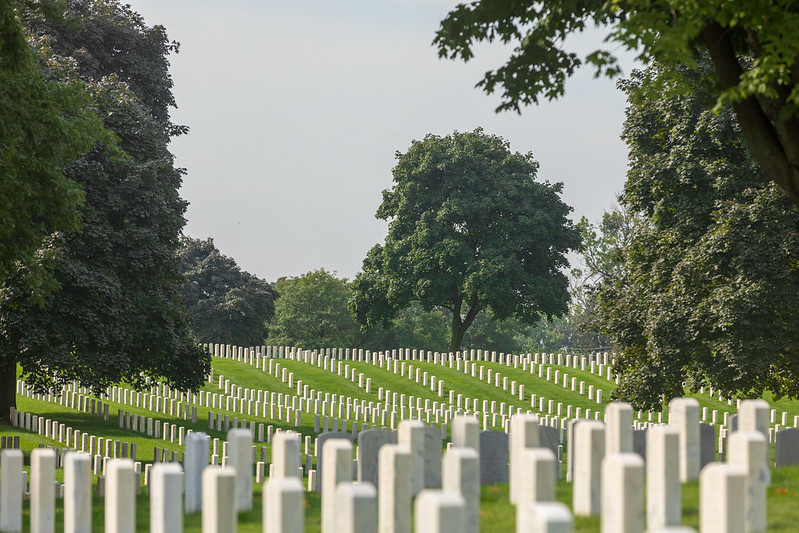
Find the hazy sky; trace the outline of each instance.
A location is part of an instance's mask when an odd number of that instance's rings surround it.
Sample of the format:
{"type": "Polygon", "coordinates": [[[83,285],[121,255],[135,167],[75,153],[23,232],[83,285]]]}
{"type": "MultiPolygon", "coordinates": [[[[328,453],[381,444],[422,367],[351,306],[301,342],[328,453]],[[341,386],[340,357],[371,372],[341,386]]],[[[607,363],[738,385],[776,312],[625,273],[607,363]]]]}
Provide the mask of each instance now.
{"type": "MultiPolygon", "coordinates": [[[[457,2],[453,0],[304,0],[282,1],[246,0],[127,0],[149,25],[163,24],[170,38],[181,43],[180,53],[170,57],[177,106],[172,120],[190,127],[190,133],[171,142],[178,165],[187,169],[181,194],[190,202],[185,232],[194,238],[212,238],[221,252],[234,258],[242,268],[270,281],[323,267],[350,279],[358,272],[367,250],[386,237],[386,224],[374,217],[385,189],[391,186],[396,151],[406,151],[413,139],[481,128],[509,140],[512,151],[531,152],[540,163],[539,179],[565,182],[563,200],[574,208],[573,220],[585,216],[595,223],[613,204],[625,181],[626,149],[620,138],[626,100],[610,79],[593,79],[593,73],[585,69],[569,82],[562,100],[524,109],[522,115],[493,112],[499,100],[473,87],[485,71],[500,65],[509,53],[499,45],[484,46],[470,64],[439,59],[431,43],[441,19],[457,2]]],[[[570,40],[573,49],[593,51],[599,42],[596,33],[570,40]]]]}

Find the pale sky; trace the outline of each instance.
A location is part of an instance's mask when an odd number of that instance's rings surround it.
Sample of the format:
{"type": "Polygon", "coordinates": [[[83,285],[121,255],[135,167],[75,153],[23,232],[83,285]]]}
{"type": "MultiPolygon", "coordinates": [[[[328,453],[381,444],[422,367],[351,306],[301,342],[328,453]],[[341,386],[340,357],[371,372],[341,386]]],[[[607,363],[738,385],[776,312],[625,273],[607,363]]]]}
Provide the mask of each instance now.
{"type": "MultiPolygon", "coordinates": [[[[169,58],[178,108],[172,112],[173,121],[190,127],[190,132],[170,144],[178,165],[187,169],[181,195],[190,202],[185,233],[198,239],[212,238],[223,254],[233,257],[241,268],[269,281],[323,268],[350,279],[358,272],[367,251],[386,237],[386,224],[374,217],[385,189],[391,187],[395,154],[429,133],[440,135],[480,128],[509,140],[512,151],[531,152],[540,164],[539,179],[564,182],[563,200],[573,208],[573,221],[585,216],[594,223],[613,206],[625,180],[627,152],[620,138],[626,100],[610,79],[594,79],[592,71],[583,70],[569,82],[562,100],[524,109],[521,115],[494,112],[499,100],[473,87],[486,71],[501,65],[509,53],[497,44],[481,47],[471,63],[439,59],[431,43],[442,18],[457,2],[453,0],[297,0],[289,1],[237,0],[127,0],[149,25],[163,24],[170,38],[181,43],[180,53],[169,58]]],[[[578,37],[570,43],[576,51],[593,51],[600,42],[596,33],[578,37]]],[[[632,63],[627,59],[625,73],[629,74],[632,63]]]]}

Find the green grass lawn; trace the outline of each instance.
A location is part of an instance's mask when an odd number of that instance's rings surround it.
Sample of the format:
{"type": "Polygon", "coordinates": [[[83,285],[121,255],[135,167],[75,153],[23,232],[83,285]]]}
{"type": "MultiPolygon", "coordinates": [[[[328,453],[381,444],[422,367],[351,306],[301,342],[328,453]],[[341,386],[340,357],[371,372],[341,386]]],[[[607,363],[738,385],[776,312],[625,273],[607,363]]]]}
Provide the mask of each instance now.
{"type": "MultiPolygon", "coordinates": [[[[539,413],[537,406],[530,403],[531,393],[552,401],[567,404],[602,413],[616,384],[602,376],[570,367],[555,365],[546,365],[567,375],[603,391],[602,404],[538,376],[538,368],[533,372],[496,363],[477,362],[482,366],[525,386],[525,397],[522,401],[516,395],[445,365],[406,360],[406,367],[418,368],[444,381],[444,398],[429,387],[373,364],[348,361],[349,367],[371,379],[371,390],[368,394],[357,382],[312,364],[285,359],[274,360],[309,388],[378,404],[378,388],[415,398],[446,403],[451,390],[471,399],[488,400],[539,413]]],[[[207,420],[209,411],[279,428],[295,430],[315,438],[312,413],[303,413],[301,426],[257,415],[247,415],[199,406],[197,423],[115,402],[109,402],[110,421],[60,405],[18,396],[18,409],[59,421],[84,433],[136,443],[142,467],[152,461],[154,447],[183,451],[178,444],[118,428],[117,408],[210,434],[212,438],[225,439],[224,433],[208,427],[207,420]]],[[[799,466],[774,469],[768,493],[769,532],[794,532],[799,511],[799,466]]],[[[207,392],[223,393],[217,385],[220,374],[239,387],[296,395],[296,385],[290,388],[278,378],[253,366],[227,359],[213,358],[214,378],[202,388],[207,392]]],[[[481,532],[515,532],[515,508],[508,503],[508,488],[506,484],[483,486],[481,494],[481,532]]],[[[683,485],[683,523],[698,528],[699,493],[697,482],[683,485]]],[[[19,435],[28,463],[30,451],[39,445],[64,446],[56,441],[5,425],[0,425],[0,435],[19,435]]],[[[261,488],[255,485],[255,510],[239,515],[239,531],[261,531],[261,488]]],[[[306,498],[306,532],[319,531],[320,501],[318,494],[308,494],[306,498]]],[[[719,423],[723,420],[722,412],[735,413],[735,407],[704,394],[691,394],[703,407],[719,410],[719,423]]],[[[799,416],[799,402],[785,399],[775,401],[769,394],[765,398],[780,413],[787,411],[791,427],[795,416],[799,416]]],[[[147,531],[149,526],[149,500],[143,494],[137,500],[137,531],[147,531]]],[[[599,531],[599,518],[575,517],[575,532],[595,533],[599,531]]],[[[103,500],[94,496],[94,531],[103,531],[103,500]]],[[[571,483],[558,482],[557,499],[571,506],[571,483]]],[[[200,531],[201,515],[197,513],[185,517],[185,530],[200,531]]],[[[63,520],[62,501],[57,503],[57,520],[63,520]]],[[[63,474],[59,468],[56,478],[61,481],[63,474]]],[[[663,420],[667,420],[667,410],[664,405],[663,420]]]]}
{"type": "MultiPolygon", "coordinates": [[[[777,469],[772,472],[772,483],[767,492],[768,533],[794,533],[796,529],[799,495],[799,465],[777,469]]],[[[516,524],[515,507],[508,503],[508,484],[503,484],[482,486],[480,510],[481,532],[492,533],[514,533],[516,524]]],[[[698,530],[699,516],[699,487],[697,481],[682,485],[682,507],[683,525],[690,526],[698,530]]],[[[252,511],[238,514],[239,532],[262,532],[262,513],[261,486],[254,483],[254,506],[252,511]]],[[[305,513],[306,533],[316,533],[320,531],[321,510],[321,499],[318,493],[306,493],[305,513]]],[[[136,507],[137,511],[136,526],[138,532],[149,532],[149,498],[144,492],[137,498],[136,507]]],[[[574,533],[598,533],[600,529],[600,517],[574,517],[574,533]]],[[[95,494],[93,500],[93,532],[103,532],[104,500],[95,494]]],[[[184,516],[184,528],[186,532],[201,532],[201,512],[184,516]]],[[[570,483],[558,482],[556,499],[571,507],[572,488],[570,483]]],[[[56,531],[63,531],[63,500],[58,500],[56,504],[56,531]]],[[[24,531],[29,531],[29,501],[24,501],[24,531]]],[[[56,478],[61,478],[60,471],[56,478]]]]}

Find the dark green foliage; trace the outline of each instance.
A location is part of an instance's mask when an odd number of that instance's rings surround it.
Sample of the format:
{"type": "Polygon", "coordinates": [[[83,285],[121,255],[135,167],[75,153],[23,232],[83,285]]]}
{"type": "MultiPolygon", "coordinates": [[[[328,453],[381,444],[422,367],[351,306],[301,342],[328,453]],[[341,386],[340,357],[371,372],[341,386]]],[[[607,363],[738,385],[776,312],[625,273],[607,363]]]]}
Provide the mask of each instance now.
{"type": "Polygon", "coordinates": [[[274,317],[267,325],[269,332],[267,344],[274,345],[289,345],[308,349],[355,346],[358,336],[358,328],[347,311],[347,302],[350,296],[350,291],[347,281],[337,278],[322,268],[294,278],[281,278],[273,285],[278,294],[274,317]]]}
{"type": "Polygon", "coordinates": [[[210,342],[249,346],[261,345],[267,334],[265,323],[274,316],[274,301],[277,295],[275,291],[266,281],[240,269],[233,258],[222,255],[215,246],[212,239],[202,240],[182,237],[179,255],[181,262],[181,271],[185,279],[184,291],[188,310],[193,322],[192,328],[197,338],[202,342],[210,342]]]}
{"type": "MultiPolygon", "coordinates": [[[[622,383],[613,396],[641,406],[653,406],[682,394],[684,380],[691,387],[710,384],[728,396],[758,397],[767,389],[779,395],[799,396],[799,258],[799,214],[787,196],[770,182],[750,153],[731,110],[725,109],[718,115],[706,110],[707,67],[682,74],[694,84],[693,93],[630,104],[623,136],[630,148],[630,170],[622,200],[628,208],[646,219],[625,250],[623,273],[602,288],[600,317],[604,329],[615,337],[622,355],[616,370],[622,373],[622,383]]],[[[622,84],[629,95],[640,90],[663,73],[654,67],[622,84]]]]}
{"type": "Polygon", "coordinates": [[[79,79],[87,88],[92,106],[118,138],[98,143],[87,155],[70,161],[64,168],[65,175],[81,185],[86,199],[79,211],[83,228],[51,236],[45,244],[60,290],[47,296],[43,308],[32,301],[23,283],[29,269],[23,266],[4,280],[0,319],[0,361],[7,372],[20,362],[27,381],[43,388],[76,379],[98,391],[123,378],[140,386],[146,376],[164,380],[172,386],[183,389],[200,387],[211,363],[190,334],[183,299],[183,282],[176,253],[186,205],[178,194],[183,172],[175,168],[166,144],[177,129],[168,122],[168,107],[173,103],[166,56],[174,49],[161,28],[146,28],[138,15],[115,2],[72,1],[67,4],[66,24],[56,24],[32,11],[25,20],[36,48],[51,68],[50,75],[67,82],[79,79]]]}
{"type": "Polygon", "coordinates": [[[410,306],[400,311],[388,328],[379,323],[374,329],[365,332],[361,332],[359,336],[358,347],[375,350],[402,348],[413,348],[443,352],[448,351],[450,333],[449,329],[451,321],[446,315],[446,311],[440,309],[424,310],[418,302],[411,302],[410,306]]]}
{"type": "Polygon", "coordinates": [[[0,280],[14,271],[18,262],[24,262],[29,269],[26,281],[31,292],[39,297],[53,288],[52,277],[47,274],[46,268],[34,269],[36,263],[46,267],[48,258],[41,257],[37,262],[37,251],[44,236],[58,230],[76,229],[79,222],[77,207],[84,199],[79,184],[65,175],[63,168],[66,163],[89,150],[94,142],[104,134],[102,122],[90,108],[82,84],[77,79],[66,84],[50,79],[39,70],[39,60],[25,40],[23,28],[15,13],[21,6],[18,2],[1,2],[0,10],[0,280]]]}
{"type": "Polygon", "coordinates": [[[441,56],[471,60],[476,43],[497,41],[514,46],[511,55],[505,64],[487,72],[478,84],[487,92],[502,91],[500,109],[520,110],[520,106],[536,103],[542,98],[552,99],[563,95],[566,80],[582,65],[591,65],[598,75],[617,76],[620,72],[617,54],[620,47],[635,53],[641,63],[663,65],[662,75],[644,88],[627,88],[637,98],[666,94],[670,96],[691,95],[694,89],[687,70],[696,66],[696,52],[708,53],[712,88],[702,105],[705,109],[731,104],[741,126],[741,138],[769,177],[785,190],[794,203],[799,204],[799,76],[799,3],[781,0],[704,0],[700,2],[653,2],[649,0],[608,1],[604,0],[567,1],[557,0],[503,2],[484,0],[457,5],[442,22],[434,42],[441,56]],[[584,56],[571,52],[565,42],[567,37],[594,26],[605,35],[604,43],[595,51],[584,56]]]}
{"type": "Polygon", "coordinates": [[[567,279],[560,269],[567,265],[565,254],[579,245],[579,234],[566,217],[570,209],[559,198],[561,184],[535,182],[538,165],[529,154],[511,153],[506,140],[477,131],[443,137],[429,135],[422,141],[414,141],[407,153],[397,153],[397,164],[393,171],[395,187],[385,191],[376,217],[389,221],[389,232],[384,245],[377,245],[367,254],[362,271],[354,280],[350,308],[357,322],[367,327],[390,324],[400,311],[416,300],[426,311],[438,307],[451,313],[450,351],[459,350],[465,332],[482,310],[490,309],[498,320],[514,316],[525,322],[537,322],[540,313],[559,314],[566,312],[568,298],[567,279]]]}

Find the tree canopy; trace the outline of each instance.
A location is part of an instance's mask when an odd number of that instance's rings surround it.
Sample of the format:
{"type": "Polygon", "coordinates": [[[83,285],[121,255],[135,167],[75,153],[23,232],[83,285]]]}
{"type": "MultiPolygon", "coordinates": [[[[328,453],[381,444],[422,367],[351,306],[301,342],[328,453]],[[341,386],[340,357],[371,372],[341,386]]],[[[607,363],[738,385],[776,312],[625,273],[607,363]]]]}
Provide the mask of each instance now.
{"type": "Polygon", "coordinates": [[[184,292],[188,311],[192,318],[192,329],[199,342],[220,342],[247,346],[262,345],[267,333],[265,324],[274,314],[274,302],[277,294],[268,282],[240,269],[235,260],[220,253],[211,239],[203,240],[182,237],[179,255],[181,262],[181,271],[185,279],[184,292]]]}
{"type": "MultiPolygon", "coordinates": [[[[100,119],[91,109],[82,83],[77,79],[64,83],[42,72],[39,58],[26,42],[23,26],[15,13],[22,7],[19,2],[0,3],[0,162],[0,280],[16,269],[18,262],[24,262],[29,267],[48,264],[36,258],[44,236],[59,230],[77,229],[79,222],[78,206],[85,198],[80,185],[64,173],[64,165],[79,155],[87,152],[98,139],[107,133],[100,119]]],[[[45,271],[30,269],[29,281],[32,292],[41,295],[53,286],[45,271]]]]}
{"type": "Polygon", "coordinates": [[[426,311],[438,306],[451,314],[450,351],[459,350],[465,332],[482,310],[489,309],[498,320],[513,316],[530,323],[537,321],[540,313],[561,314],[567,310],[568,281],[561,269],[568,265],[566,253],[580,245],[578,232],[567,218],[570,208],[558,197],[563,185],[536,181],[538,166],[531,154],[512,153],[506,140],[477,130],[443,137],[428,135],[421,141],[415,141],[405,153],[397,153],[397,164],[393,170],[394,188],[383,191],[383,200],[376,217],[390,222],[385,244],[370,249],[353,284],[353,295],[349,304],[356,321],[363,326],[388,325],[401,311],[417,300],[426,311]]]}
{"type": "Polygon", "coordinates": [[[615,51],[620,47],[633,51],[643,64],[657,63],[663,67],[662,75],[636,87],[635,96],[640,98],[667,93],[675,95],[690,93],[692,85],[678,66],[692,68],[697,65],[697,52],[706,52],[711,60],[713,89],[706,105],[719,110],[723,104],[731,104],[740,123],[742,136],[765,173],[785,191],[795,204],[799,204],[799,4],[781,0],[711,0],[699,2],[653,2],[646,0],[563,2],[558,0],[501,2],[483,0],[457,6],[442,22],[434,41],[441,56],[471,60],[475,43],[498,41],[515,46],[507,63],[487,72],[478,85],[487,92],[502,91],[501,109],[519,110],[521,106],[562,96],[567,79],[583,64],[594,66],[597,75],[617,76],[621,71],[615,51]],[[580,32],[593,24],[605,32],[604,46],[582,57],[568,50],[564,42],[569,35],[580,32]]]}
{"type": "Polygon", "coordinates": [[[358,328],[347,311],[347,302],[350,296],[350,290],[346,280],[340,279],[322,268],[297,277],[282,277],[273,285],[278,294],[274,317],[267,325],[269,331],[268,344],[295,346],[308,349],[353,346],[357,344],[358,328]]]}
{"type": "MultiPolygon", "coordinates": [[[[628,180],[621,199],[627,209],[644,220],[622,250],[623,264],[616,275],[605,279],[600,290],[599,324],[617,341],[620,355],[616,369],[623,379],[613,396],[649,408],[683,393],[683,382],[694,388],[711,385],[728,396],[759,396],[767,389],[777,395],[799,396],[799,242],[799,214],[783,191],[770,182],[747,147],[735,116],[728,107],[715,114],[707,109],[706,78],[711,75],[710,67],[698,68],[680,73],[694,85],[694,92],[645,101],[631,100],[623,135],[630,149],[628,180]]],[[[662,75],[660,66],[636,73],[621,86],[631,95],[650,78],[662,75]]]]}
{"type": "Polygon", "coordinates": [[[75,379],[99,392],[112,383],[124,379],[140,387],[147,376],[163,380],[175,388],[199,388],[210,366],[210,358],[203,353],[190,333],[183,297],[183,282],[176,253],[187,204],[178,194],[183,172],[175,168],[167,144],[172,135],[185,130],[169,122],[169,107],[173,105],[167,55],[177,49],[160,26],[147,27],[139,15],[115,1],[73,0],[65,4],[65,20],[59,23],[34,11],[26,11],[24,21],[32,45],[48,68],[47,74],[60,83],[82,82],[93,108],[115,136],[100,140],[87,154],[64,163],[63,174],[80,184],[86,199],[80,209],[81,228],[51,235],[40,249],[52,251],[48,256],[60,289],[49,294],[42,305],[32,299],[23,282],[31,268],[23,264],[2,281],[3,300],[0,304],[0,389],[13,389],[17,363],[21,364],[26,381],[44,389],[75,379]]]}

